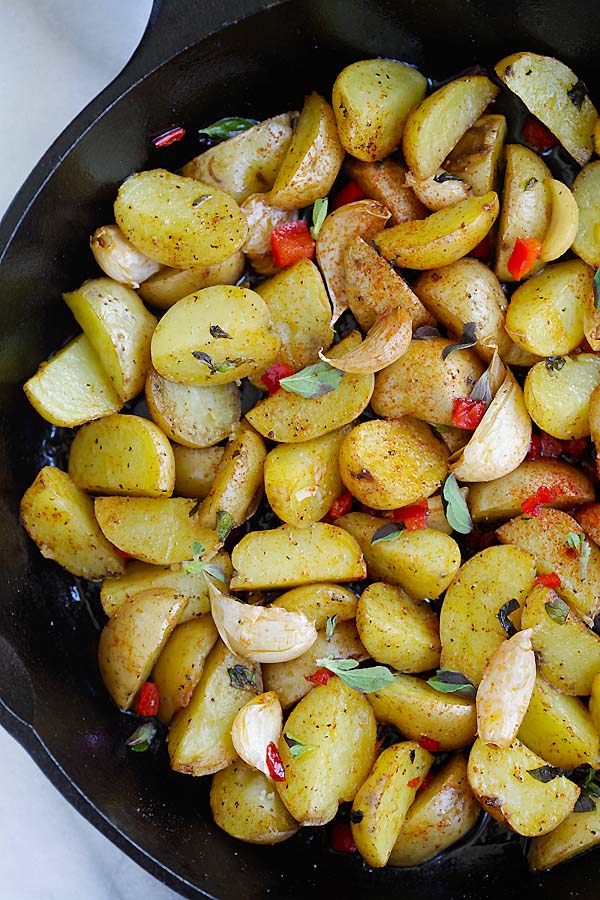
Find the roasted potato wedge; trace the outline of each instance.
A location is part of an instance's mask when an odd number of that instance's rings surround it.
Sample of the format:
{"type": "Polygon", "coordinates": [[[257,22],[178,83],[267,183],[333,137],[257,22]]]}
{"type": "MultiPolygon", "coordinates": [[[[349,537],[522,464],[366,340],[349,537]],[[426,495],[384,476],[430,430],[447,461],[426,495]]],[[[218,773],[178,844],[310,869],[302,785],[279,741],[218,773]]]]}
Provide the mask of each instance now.
{"type": "Polygon", "coordinates": [[[407,167],[393,157],[373,163],[347,157],[344,163],[344,172],[362,189],[366,196],[383,204],[391,213],[390,224],[394,225],[406,221],[423,218],[427,215],[427,210],[418,199],[411,188],[406,185],[407,167]]]}
{"type": "Polygon", "coordinates": [[[319,630],[325,629],[328,619],[336,616],[337,623],[355,618],[358,599],[356,595],[346,587],[335,584],[322,583],[297,587],[282,594],[270,605],[283,608],[293,612],[303,613],[315,626],[319,630]]]}
{"type": "Polygon", "coordinates": [[[583,260],[590,265],[596,267],[600,266],[600,241],[598,235],[600,220],[599,206],[600,202],[600,161],[596,161],[587,165],[577,176],[573,184],[572,190],[579,210],[579,219],[578,232],[572,247],[573,251],[583,260]]]}
{"type": "Polygon", "coordinates": [[[594,502],[593,504],[579,509],[574,513],[574,517],[585,533],[587,537],[591,538],[595,544],[600,544],[600,504],[594,502]]]}
{"type": "Polygon", "coordinates": [[[594,811],[570,813],[551,833],[532,839],[527,859],[530,867],[535,872],[545,870],[568,860],[577,855],[597,846],[600,841],[600,811],[597,806],[594,811]]]}
{"type": "Polygon", "coordinates": [[[177,301],[199,290],[219,284],[233,285],[237,283],[243,274],[245,266],[245,257],[241,250],[233,254],[222,262],[209,266],[203,266],[187,269],[177,269],[164,267],[156,274],[141,284],[138,293],[144,301],[155,307],[167,309],[174,305],[177,301]]]}
{"type": "Polygon", "coordinates": [[[207,496],[211,488],[226,448],[221,446],[201,448],[192,448],[176,445],[172,446],[175,462],[175,484],[174,493],[180,497],[203,499],[207,496]]]}
{"type": "Polygon", "coordinates": [[[411,172],[407,172],[406,182],[414,191],[418,199],[431,211],[437,211],[453,205],[468,198],[474,194],[468,183],[458,176],[454,176],[440,168],[437,172],[422,180],[417,179],[411,172]]]}
{"type": "Polygon", "coordinates": [[[483,114],[464,134],[443,164],[443,168],[450,173],[463,179],[471,186],[475,196],[481,196],[489,191],[498,191],[500,170],[502,165],[507,128],[506,118],[502,115],[494,114],[483,114]]]}
{"type": "Polygon", "coordinates": [[[555,437],[566,440],[584,437],[590,433],[589,409],[591,395],[600,384],[600,360],[595,354],[581,353],[573,357],[560,357],[556,360],[543,361],[533,366],[527,374],[524,390],[525,402],[530,416],[540,428],[555,437]]]}
{"type": "Polygon", "coordinates": [[[600,674],[596,674],[592,680],[591,691],[588,707],[592,722],[596,730],[600,735],[600,674]]]}
{"type": "Polygon", "coordinates": [[[178,625],[171,634],[163,648],[152,670],[152,680],[157,686],[160,699],[157,717],[161,722],[168,723],[176,712],[188,705],[193,692],[201,677],[205,662],[218,637],[218,633],[210,615],[206,614],[191,619],[178,625]]]}
{"type": "Polygon", "coordinates": [[[269,779],[261,772],[247,766],[238,759],[228,767],[216,773],[212,780],[210,796],[211,809],[216,824],[231,836],[249,843],[274,845],[286,840],[294,835],[300,827],[286,809],[269,779]]]}

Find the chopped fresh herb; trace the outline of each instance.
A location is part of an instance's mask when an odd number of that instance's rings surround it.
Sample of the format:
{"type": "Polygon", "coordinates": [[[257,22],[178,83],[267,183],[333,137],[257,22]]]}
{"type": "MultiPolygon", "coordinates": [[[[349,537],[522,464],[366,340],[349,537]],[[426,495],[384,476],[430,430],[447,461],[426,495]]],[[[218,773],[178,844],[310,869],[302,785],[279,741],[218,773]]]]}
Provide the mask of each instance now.
{"type": "Polygon", "coordinates": [[[582,794],[578,798],[573,808],[573,812],[577,813],[588,812],[596,810],[596,804],[594,800],[590,797],[582,794]]]}
{"type": "Polygon", "coordinates": [[[192,541],[192,552],[193,558],[195,562],[199,562],[201,557],[206,551],[206,549],[202,543],[198,541],[192,541]]]}
{"type": "Polygon", "coordinates": [[[578,534],[574,532],[570,532],[567,536],[565,543],[568,548],[580,554],[582,547],[585,542],[585,534],[578,534]]]}
{"type": "Polygon", "coordinates": [[[475,384],[471,393],[469,399],[475,401],[482,401],[489,405],[492,399],[489,370],[486,370],[480,377],[475,384]]]}
{"type": "Polygon", "coordinates": [[[254,669],[240,665],[236,665],[227,669],[231,685],[236,688],[243,690],[258,692],[258,688],[256,678],[256,672],[254,669]]]}
{"type": "Polygon", "coordinates": [[[223,338],[224,339],[232,339],[232,336],[226,332],[218,325],[213,325],[211,324],[209,329],[211,336],[215,339],[223,338]]]}
{"type": "Polygon", "coordinates": [[[201,499],[198,499],[194,505],[190,510],[188,514],[189,518],[191,518],[195,515],[196,515],[200,508],[202,501],[201,499]]]}
{"type": "Polygon", "coordinates": [[[497,614],[497,619],[509,638],[516,634],[517,630],[509,617],[509,615],[517,610],[520,605],[518,600],[513,598],[505,603],[500,609],[497,614]]]}
{"type": "Polygon", "coordinates": [[[257,120],[237,117],[225,117],[206,127],[198,130],[201,135],[207,135],[212,138],[215,142],[220,142],[242,133],[257,124],[257,120]]]}
{"type": "Polygon", "coordinates": [[[196,198],[192,201],[192,207],[195,207],[199,205],[206,200],[210,198],[211,194],[203,194],[196,198]]]}
{"type": "Polygon", "coordinates": [[[580,79],[567,91],[567,95],[576,109],[581,110],[584,101],[588,93],[587,85],[580,79]]]}
{"type": "Polygon", "coordinates": [[[334,633],[335,629],[337,625],[338,617],[336,613],[332,616],[327,617],[326,622],[325,635],[326,633],[326,639],[329,643],[334,633]]]}
{"type": "Polygon", "coordinates": [[[525,183],[524,190],[526,191],[530,190],[537,182],[539,180],[534,177],[532,177],[525,183]]]}
{"type": "Polygon", "coordinates": [[[290,750],[291,755],[293,758],[297,758],[301,756],[305,753],[316,749],[315,745],[302,744],[303,743],[286,732],[284,734],[284,738],[290,750]]]}
{"type": "Polygon", "coordinates": [[[445,670],[437,670],[436,675],[428,679],[427,683],[436,690],[442,693],[455,693],[473,699],[476,694],[476,689],[473,683],[465,676],[461,673],[445,670]]]}
{"type": "Polygon", "coordinates": [[[444,171],[434,176],[433,180],[437,183],[443,183],[449,181],[457,181],[462,183],[463,179],[457,176],[450,173],[444,171]]]}
{"type": "Polygon", "coordinates": [[[574,812],[584,812],[591,811],[596,809],[596,800],[600,798],[600,785],[596,779],[599,773],[594,770],[590,764],[582,764],[570,772],[568,776],[574,782],[579,785],[581,789],[581,793],[574,808],[574,812]]]}
{"type": "Polygon", "coordinates": [[[562,625],[566,622],[570,611],[568,606],[559,596],[555,599],[545,603],[545,610],[548,616],[555,622],[562,625]]]}
{"type": "Polygon", "coordinates": [[[342,682],[349,688],[366,693],[371,693],[393,683],[394,679],[389,669],[383,666],[359,669],[359,663],[352,659],[340,659],[327,658],[317,660],[317,665],[327,669],[339,677],[342,682]]]}
{"type": "Polygon", "coordinates": [[[204,352],[200,351],[191,351],[194,358],[208,366],[212,374],[213,374],[217,371],[210,356],[204,352]]]}
{"type": "Polygon", "coordinates": [[[414,331],[413,336],[413,340],[427,340],[441,337],[441,334],[438,329],[432,326],[421,326],[414,331]]]}
{"type": "Polygon", "coordinates": [[[342,371],[333,367],[328,362],[321,362],[305,368],[293,375],[283,378],[279,382],[280,386],[287,391],[308,399],[316,399],[336,389],[342,381],[343,375],[342,371]]]}
{"type": "Polygon", "coordinates": [[[148,750],[156,734],[157,727],[154,722],[148,721],[138,727],[126,741],[127,746],[135,752],[143,752],[148,750]]]}
{"type": "Polygon", "coordinates": [[[227,583],[224,570],[215,564],[209,563],[205,563],[203,567],[202,571],[206,574],[217,580],[222,582],[223,584],[227,583]]]}
{"type": "Polygon", "coordinates": [[[559,767],[550,765],[545,765],[531,770],[527,770],[528,774],[537,780],[543,783],[547,783],[557,778],[565,775],[565,770],[559,767]]]}
{"type": "Polygon", "coordinates": [[[473,525],[470,513],[465,499],[459,488],[455,475],[452,473],[445,480],[442,489],[442,501],[444,512],[449,523],[453,530],[461,534],[467,534],[471,533],[473,529],[473,525]]]}
{"type": "Polygon", "coordinates": [[[192,549],[193,561],[187,561],[182,564],[183,570],[186,574],[200,574],[205,573],[222,582],[226,583],[225,575],[222,569],[215,564],[201,561],[201,557],[207,550],[201,542],[195,541],[192,544],[192,549]]]}
{"type": "Polygon", "coordinates": [[[226,357],[225,361],[215,366],[214,371],[221,373],[226,373],[232,369],[249,362],[251,362],[251,360],[244,358],[237,358],[233,359],[229,357],[226,357]]]}
{"type": "Polygon", "coordinates": [[[449,426],[442,424],[435,424],[432,426],[439,434],[443,434],[446,433],[450,431],[450,426],[449,426]]]}
{"type": "Polygon", "coordinates": [[[474,346],[477,342],[476,329],[476,322],[469,322],[464,325],[460,338],[457,343],[447,346],[442,352],[442,359],[446,359],[450,354],[456,350],[467,349],[474,346]]]}
{"type": "Polygon", "coordinates": [[[565,366],[566,360],[564,357],[557,356],[546,358],[545,363],[547,370],[552,373],[559,371],[565,366]]]}
{"type": "Polygon", "coordinates": [[[235,521],[229,512],[224,510],[218,510],[216,514],[216,529],[217,537],[220,542],[224,542],[230,533],[236,526],[235,521]]]}
{"type": "Polygon", "coordinates": [[[567,536],[565,543],[568,548],[574,551],[579,555],[580,571],[580,576],[582,580],[586,580],[588,566],[591,553],[591,547],[584,534],[578,534],[574,532],[570,532],[567,536]]]}
{"type": "Polygon", "coordinates": [[[600,267],[596,271],[593,281],[594,307],[598,310],[600,310],[600,267]]]}
{"type": "Polygon", "coordinates": [[[401,532],[405,530],[404,526],[400,523],[389,522],[378,528],[371,537],[371,546],[381,542],[393,540],[399,536],[401,532]]]}
{"type": "Polygon", "coordinates": [[[312,216],[312,226],[310,229],[310,233],[313,239],[317,239],[328,212],[328,198],[326,197],[321,199],[317,199],[313,205],[312,216]]]}

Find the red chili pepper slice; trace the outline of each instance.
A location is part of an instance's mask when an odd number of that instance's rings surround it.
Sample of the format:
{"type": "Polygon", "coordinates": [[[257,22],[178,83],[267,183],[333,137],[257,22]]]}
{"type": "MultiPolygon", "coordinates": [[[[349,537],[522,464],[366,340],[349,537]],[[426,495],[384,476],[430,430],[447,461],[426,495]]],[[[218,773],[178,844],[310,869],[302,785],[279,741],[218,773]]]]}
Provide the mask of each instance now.
{"type": "Polygon", "coordinates": [[[174,143],[182,140],[185,136],[186,132],[183,127],[175,127],[152,139],[152,142],[155,148],[159,149],[163,147],[168,146],[174,143]]]}
{"type": "Polygon", "coordinates": [[[509,272],[515,280],[519,281],[530,272],[533,265],[540,255],[542,247],[542,242],[536,238],[517,238],[511,255],[507,263],[507,267],[509,272]]]}
{"type": "Polygon", "coordinates": [[[472,249],[469,255],[477,259],[486,261],[490,259],[492,253],[493,241],[492,233],[490,231],[480,242],[476,247],[472,249]]]}
{"type": "Polygon", "coordinates": [[[127,552],[122,550],[115,545],[113,545],[113,546],[115,550],[118,555],[125,559],[129,559],[133,558],[132,555],[127,552]]]}
{"type": "Polygon", "coordinates": [[[436,752],[440,750],[441,744],[440,742],[434,739],[424,736],[418,742],[421,747],[426,750],[432,752],[436,752]]]}
{"type": "Polygon", "coordinates": [[[402,522],[408,531],[427,529],[427,521],[429,513],[429,507],[428,500],[426,499],[414,504],[394,510],[392,512],[392,519],[397,522],[402,522]]]}
{"type": "Polygon", "coordinates": [[[351,180],[334,196],[332,203],[332,210],[335,210],[342,206],[365,198],[366,196],[364,192],[357,183],[351,180]]]}
{"type": "Polygon", "coordinates": [[[135,709],[136,713],[141,716],[153,716],[157,714],[160,700],[159,690],[156,684],[152,682],[144,682],[141,688],[135,709]]]}
{"type": "Polygon", "coordinates": [[[419,786],[420,782],[420,777],[418,776],[407,782],[407,786],[411,788],[415,788],[419,786]]]}
{"type": "Polygon", "coordinates": [[[306,680],[315,684],[320,685],[327,685],[329,681],[333,676],[332,672],[325,668],[320,668],[308,676],[304,676],[306,680]]]}
{"type": "Polygon", "coordinates": [[[270,742],[267,746],[266,753],[266,762],[269,773],[273,781],[282,782],[286,780],[285,769],[277,746],[274,742],[270,742]]]}
{"type": "Polygon", "coordinates": [[[284,378],[295,374],[294,368],[283,362],[276,362],[261,376],[261,381],[271,396],[280,391],[280,381],[284,378]]]}
{"type": "Polygon", "coordinates": [[[333,823],[331,841],[332,849],[340,852],[349,853],[353,853],[357,852],[357,848],[353,838],[351,827],[349,823],[340,819],[336,819],[333,823]]]}
{"type": "Polygon", "coordinates": [[[561,581],[560,576],[556,573],[549,573],[551,574],[537,576],[533,584],[540,584],[545,586],[549,588],[556,589],[561,586],[561,581]]]}
{"type": "Polygon", "coordinates": [[[426,774],[416,794],[420,793],[427,788],[433,779],[431,772],[429,770],[426,774]]]}
{"type": "Polygon", "coordinates": [[[526,122],[522,133],[524,140],[540,153],[550,149],[559,143],[557,139],[542,123],[531,117],[529,117],[526,122]]]}
{"type": "Polygon", "coordinates": [[[286,267],[305,258],[313,258],[315,250],[315,243],[311,235],[306,221],[301,219],[294,222],[285,223],[272,230],[270,239],[274,264],[278,267],[286,267]]]}
{"type": "Polygon", "coordinates": [[[534,517],[539,517],[543,508],[543,504],[552,502],[555,498],[555,491],[542,484],[535,494],[523,501],[521,505],[521,509],[523,514],[534,517]]]}
{"type": "Polygon", "coordinates": [[[323,520],[331,524],[337,519],[345,515],[351,511],[353,503],[353,496],[348,492],[346,492],[335,500],[323,520]]]}
{"type": "Polygon", "coordinates": [[[453,426],[461,429],[474,431],[480,423],[487,409],[487,404],[482,400],[473,400],[469,398],[455,398],[453,401],[452,422],[453,426]]]}

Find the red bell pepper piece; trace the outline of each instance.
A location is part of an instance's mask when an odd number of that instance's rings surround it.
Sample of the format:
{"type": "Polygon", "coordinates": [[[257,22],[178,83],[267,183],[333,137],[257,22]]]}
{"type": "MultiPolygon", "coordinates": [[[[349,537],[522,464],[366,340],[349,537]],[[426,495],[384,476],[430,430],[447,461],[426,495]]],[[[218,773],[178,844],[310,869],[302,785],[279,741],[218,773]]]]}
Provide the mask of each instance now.
{"type": "Polygon", "coordinates": [[[280,391],[280,381],[284,378],[295,374],[294,369],[286,363],[280,362],[276,362],[261,376],[261,381],[271,396],[280,391]]]}
{"type": "Polygon", "coordinates": [[[534,460],[540,458],[558,459],[561,455],[567,455],[572,457],[579,458],[584,454],[587,448],[587,438],[583,438],[567,440],[560,440],[542,431],[539,435],[532,435],[530,446],[527,456],[527,460],[534,460]]]}
{"type": "Polygon", "coordinates": [[[523,514],[534,517],[539,517],[544,503],[551,503],[555,498],[555,492],[543,484],[538,489],[535,494],[523,501],[521,505],[521,509],[523,514]]]}
{"type": "Polygon", "coordinates": [[[533,265],[540,255],[542,247],[542,242],[536,238],[516,238],[515,245],[507,264],[508,270],[514,279],[518,281],[530,272],[533,265]]]}
{"type": "Polygon", "coordinates": [[[524,140],[536,150],[540,153],[550,149],[559,143],[557,139],[542,123],[531,117],[529,117],[526,122],[522,133],[524,140]]]}
{"type": "Polygon", "coordinates": [[[581,457],[584,453],[587,447],[587,438],[583,437],[578,439],[571,439],[563,442],[565,448],[563,452],[567,455],[577,458],[581,457]]]}
{"type": "Polygon", "coordinates": [[[266,762],[269,773],[273,781],[278,782],[283,782],[286,780],[285,769],[277,746],[274,742],[270,742],[267,746],[266,753],[266,762]]]}
{"type": "Polygon", "coordinates": [[[410,788],[415,788],[419,786],[420,782],[420,776],[416,776],[416,777],[408,781],[407,784],[410,788]]]}
{"type": "Polygon", "coordinates": [[[536,434],[532,434],[529,449],[526,458],[528,460],[536,460],[540,458],[542,454],[542,443],[541,436],[536,434]]]}
{"type": "Polygon", "coordinates": [[[490,259],[492,251],[493,240],[491,230],[480,242],[476,247],[472,249],[469,255],[477,259],[486,261],[490,259]]]}
{"type": "Polygon", "coordinates": [[[424,736],[418,742],[421,747],[426,750],[432,752],[436,752],[440,750],[441,744],[440,742],[434,739],[424,736]]]}
{"type": "Polygon", "coordinates": [[[113,546],[115,550],[118,555],[125,559],[129,559],[133,558],[131,554],[127,552],[122,550],[115,545],[113,545],[113,546]]]}
{"type": "Polygon", "coordinates": [[[186,132],[183,127],[175,127],[152,139],[153,146],[158,149],[172,144],[181,140],[185,137],[186,132]]]}
{"type": "Polygon", "coordinates": [[[327,685],[329,681],[333,676],[332,672],[325,668],[320,668],[308,676],[304,676],[306,680],[312,683],[319,685],[327,685]]]}
{"type": "Polygon", "coordinates": [[[351,511],[353,502],[353,496],[348,492],[346,492],[335,500],[323,520],[332,524],[335,520],[345,515],[351,511]]]}
{"type": "Polygon", "coordinates": [[[428,500],[426,499],[415,504],[393,510],[392,515],[393,520],[402,522],[408,531],[419,530],[426,529],[429,510],[428,500]]]}
{"type": "Polygon", "coordinates": [[[300,220],[283,224],[274,229],[271,233],[271,247],[274,264],[278,267],[287,267],[305,258],[313,259],[315,249],[315,242],[311,236],[308,225],[304,218],[300,220]]]}
{"type": "Polygon", "coordinates": [[[331,842],[333,849],[339,852],[350,853],[354,853],[358,851],[354,841],[350,824],[342,819],[337,819],[333,822],[331,842]]]}
{"type": "Polygon", "coordinates": [[[425,776],[417,792],[418,795],[420,793],[427,788],[433,779],[431,772],[432,771],[428,771],[425,776]]]}
{"type": "Polygon", "coordinates": [[[546,575],[540,575],[535,578],[534,584],[540,584],[545,586],[549,588],[556,589],[561,586],[561,580],[558,574],[554,572],[546,575]]]}
{"type": "Polygon", "coordinates": [[[476,429],[485,414],[488,405],[482,400],[473,400],[469,398],[455,398],[453,401],[452,422],[453,426],[461,429],[473,431],[476,429]]]}
{"type": "Polygon", "coordinates": [[[156,684],[152,682],[144,682],[141,688],[135,709],[136,713],[141,716],[153,716],[157,714],[160,700],[159,690],[156,684]]]}
{"type": "Polygon", "coordinates": [[[336,210],[340,207],[349,203],[364,199],[366,195],[357,183],[351,180],[334,196],[332,203],[332,210],[336,210]]]}

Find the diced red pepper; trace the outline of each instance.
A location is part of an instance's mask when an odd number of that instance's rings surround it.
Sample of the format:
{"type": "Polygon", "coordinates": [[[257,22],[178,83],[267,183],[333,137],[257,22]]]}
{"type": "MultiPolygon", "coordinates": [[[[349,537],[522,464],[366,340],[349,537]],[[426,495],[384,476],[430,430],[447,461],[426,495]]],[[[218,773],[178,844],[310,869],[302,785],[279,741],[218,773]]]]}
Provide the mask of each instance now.
{"type": "Polygon", "coordinates": [[[418,794],[425,790],[429,785],[433,779],[433,774],[429,770],[424,777],[422,782],[420,786],[417,791],[417,795],[418,794]]]}
{"type": "Polygon", "coordinates": [[[424,736],[418,742],[421,747],[426,750],[432,752],[436,752],[440,750],[441,745],[440,741],[424,736]]]}
{"type": "Polygon", "coordinates": [[[428,500],[426,499],[414,504],[394,510],[392,513],[393,520],[402,522],[408,531],[419,530],[426,529],[429,512],[429,507],[428,500]]]}
{"type": "Polygon", "coordinates": [[[485,401],[481,400],[473,400],[469,398],[455,398],[453,401],[452,422],[453,426],[460,429],[474,431],[480,423],[487,409],[487,405],[485,401]]]}
{"type": "Polygon", "coordinates": [[[542,431],[539,435],[532,435],[530,446],[527,456],[527,460],[535,460],[541,458],[557,459],[563,455],[579,458],[585,453],[588,445],[585,437],[577,439],[565,440],[558,439],[542,431]]]}
{"type": "Polygon", "coordinates": [[[564,451],[564,449],[562,441],[544,432],[540,433],[541,445],[541,454],[542,458],[558,459],[564,451]]]}
{"type": "Polygon", "coordinates": [[[565,448],[564,453],[569,456],[577,458],[581,457],[584,453],[587,447],[587,438],[583,437],[578,439],[571,439],[563,442],[565,448]]]}
{"type": "Polygon", "coordinates": [[[267,746],[266,753],[266,762],[269,773],[273,781],[278,782],[283,782],[286,780],[285,769],[277,746],[274,742],[270,742],[267,746]]]}
{"type": "Polygon", "coordinates": [[[348,492],[346,492],[335,500],[323,520],[332,524],[335,520],[345,515],[351,511],[353,502],[353,496],[348,492]]]}
{"type": "Polygon", "coordinates": [[[349,181],[334,197],[332,203],[332,210],[336,210],[340,207],[349,203],[364,199],[366,195],[357,183],[353,181],[349,181]]]}
{"type": "Polygon", "coordinates": [[[523,514],[534,517],[539,517],[543,508],[543,504],[552,502],[555,498],[555,492],[543,484],[538,489],[535,494],[523,501],[521,505],[521,509],[523,514]]]}
{"type": "Polygon", "coordinates": [[[331,840],[333,849],[339,852],[350,853],[354,853],[358,851],[354,841],[350,824],[344,820],[336,819],[333,823],[331,840]]]}
{"type": "Polygon", "coordinates": [[[529,448],[526,459],[529,460],[536,460],[540,458],[542,454],[542,441],[541,436],[536,434],[532,434],[529,448]]]}
{"type": "Polygon", "coordinates": [[[113,546],[115,550],[118,555],[125,559],[129,559],[133,558],[131,554],[127,552],[122,550],[115,545],[113,545],[113,546]]]}
{"type": "Polygon", "coordinates": [[[515,280],[519,281],[531,271],[533,265],[540,255],[542,247],[542,242],[536,238],[516,238],[515,245],[507,264],[508,271],[515,280]]]}
{"type": "Polygon", "coordinates": [[[271,233],[271,247],[274,264],[278,267],[287,267],[305,258],[313,259],[315,249],[315,242],[311,236],[308,225],[304,218],[300,220],[283,224],[275,228],[271,233]]]}
{"type": "Polygon", "coordinates": [[[175,127],[152,139],[153,146],[158,149],[182,140],[185,136],[186,132],[183,127],[175,127]]]}
{"type": "Polygon", "coordinates": [[[549,588],[556,589],[561,586],[561,580],[558,574],[553,572],[549,574],[537,576],[533,584],[540,584],[549,588]]]}
{"type": "Polygon", "coordinates": [[[415,788],[419,786],[420,782],[420,776],[417,776],[407,782],[407,786],[411,788],[415,788]]]}
{"type": "Polygon", "coordinates": [[[261,380],[263,384],[268,391],[271,397],[280,390],[280,381],[285,378],[295,374],[294,368],[283,362],[276,362],[262,375],[261,380]]]}
{"type": "Polygon", "coordinates": [[[320,668],[308,676],[304,676],[305,680],[318,685],[327,685],[329,681],[333,676],[332,672],[325,668],[320,668]]]}
{"type": "Polygon", "coordinates": [[[159,690],[156,684],[152,682],[144,682],[141,688],[135,709],[136,713],[141,716],[153,716],[157,714],[160,700],[159,690]]]}
{"type": "Polygon", "coordinates": [[[486,261],[490,259],[492,252],[493,240],[491,230],[480,242],[476,247],[471,250],[469,255],[477,259],[486,261]]]}
{"type": "Polygon", "coordinates": [[[526,122],[522,133],[524,140],[540,153],[550,149],[559,143],[557,139],[542,123],[531,117],[529,117],[526,122]]]}

